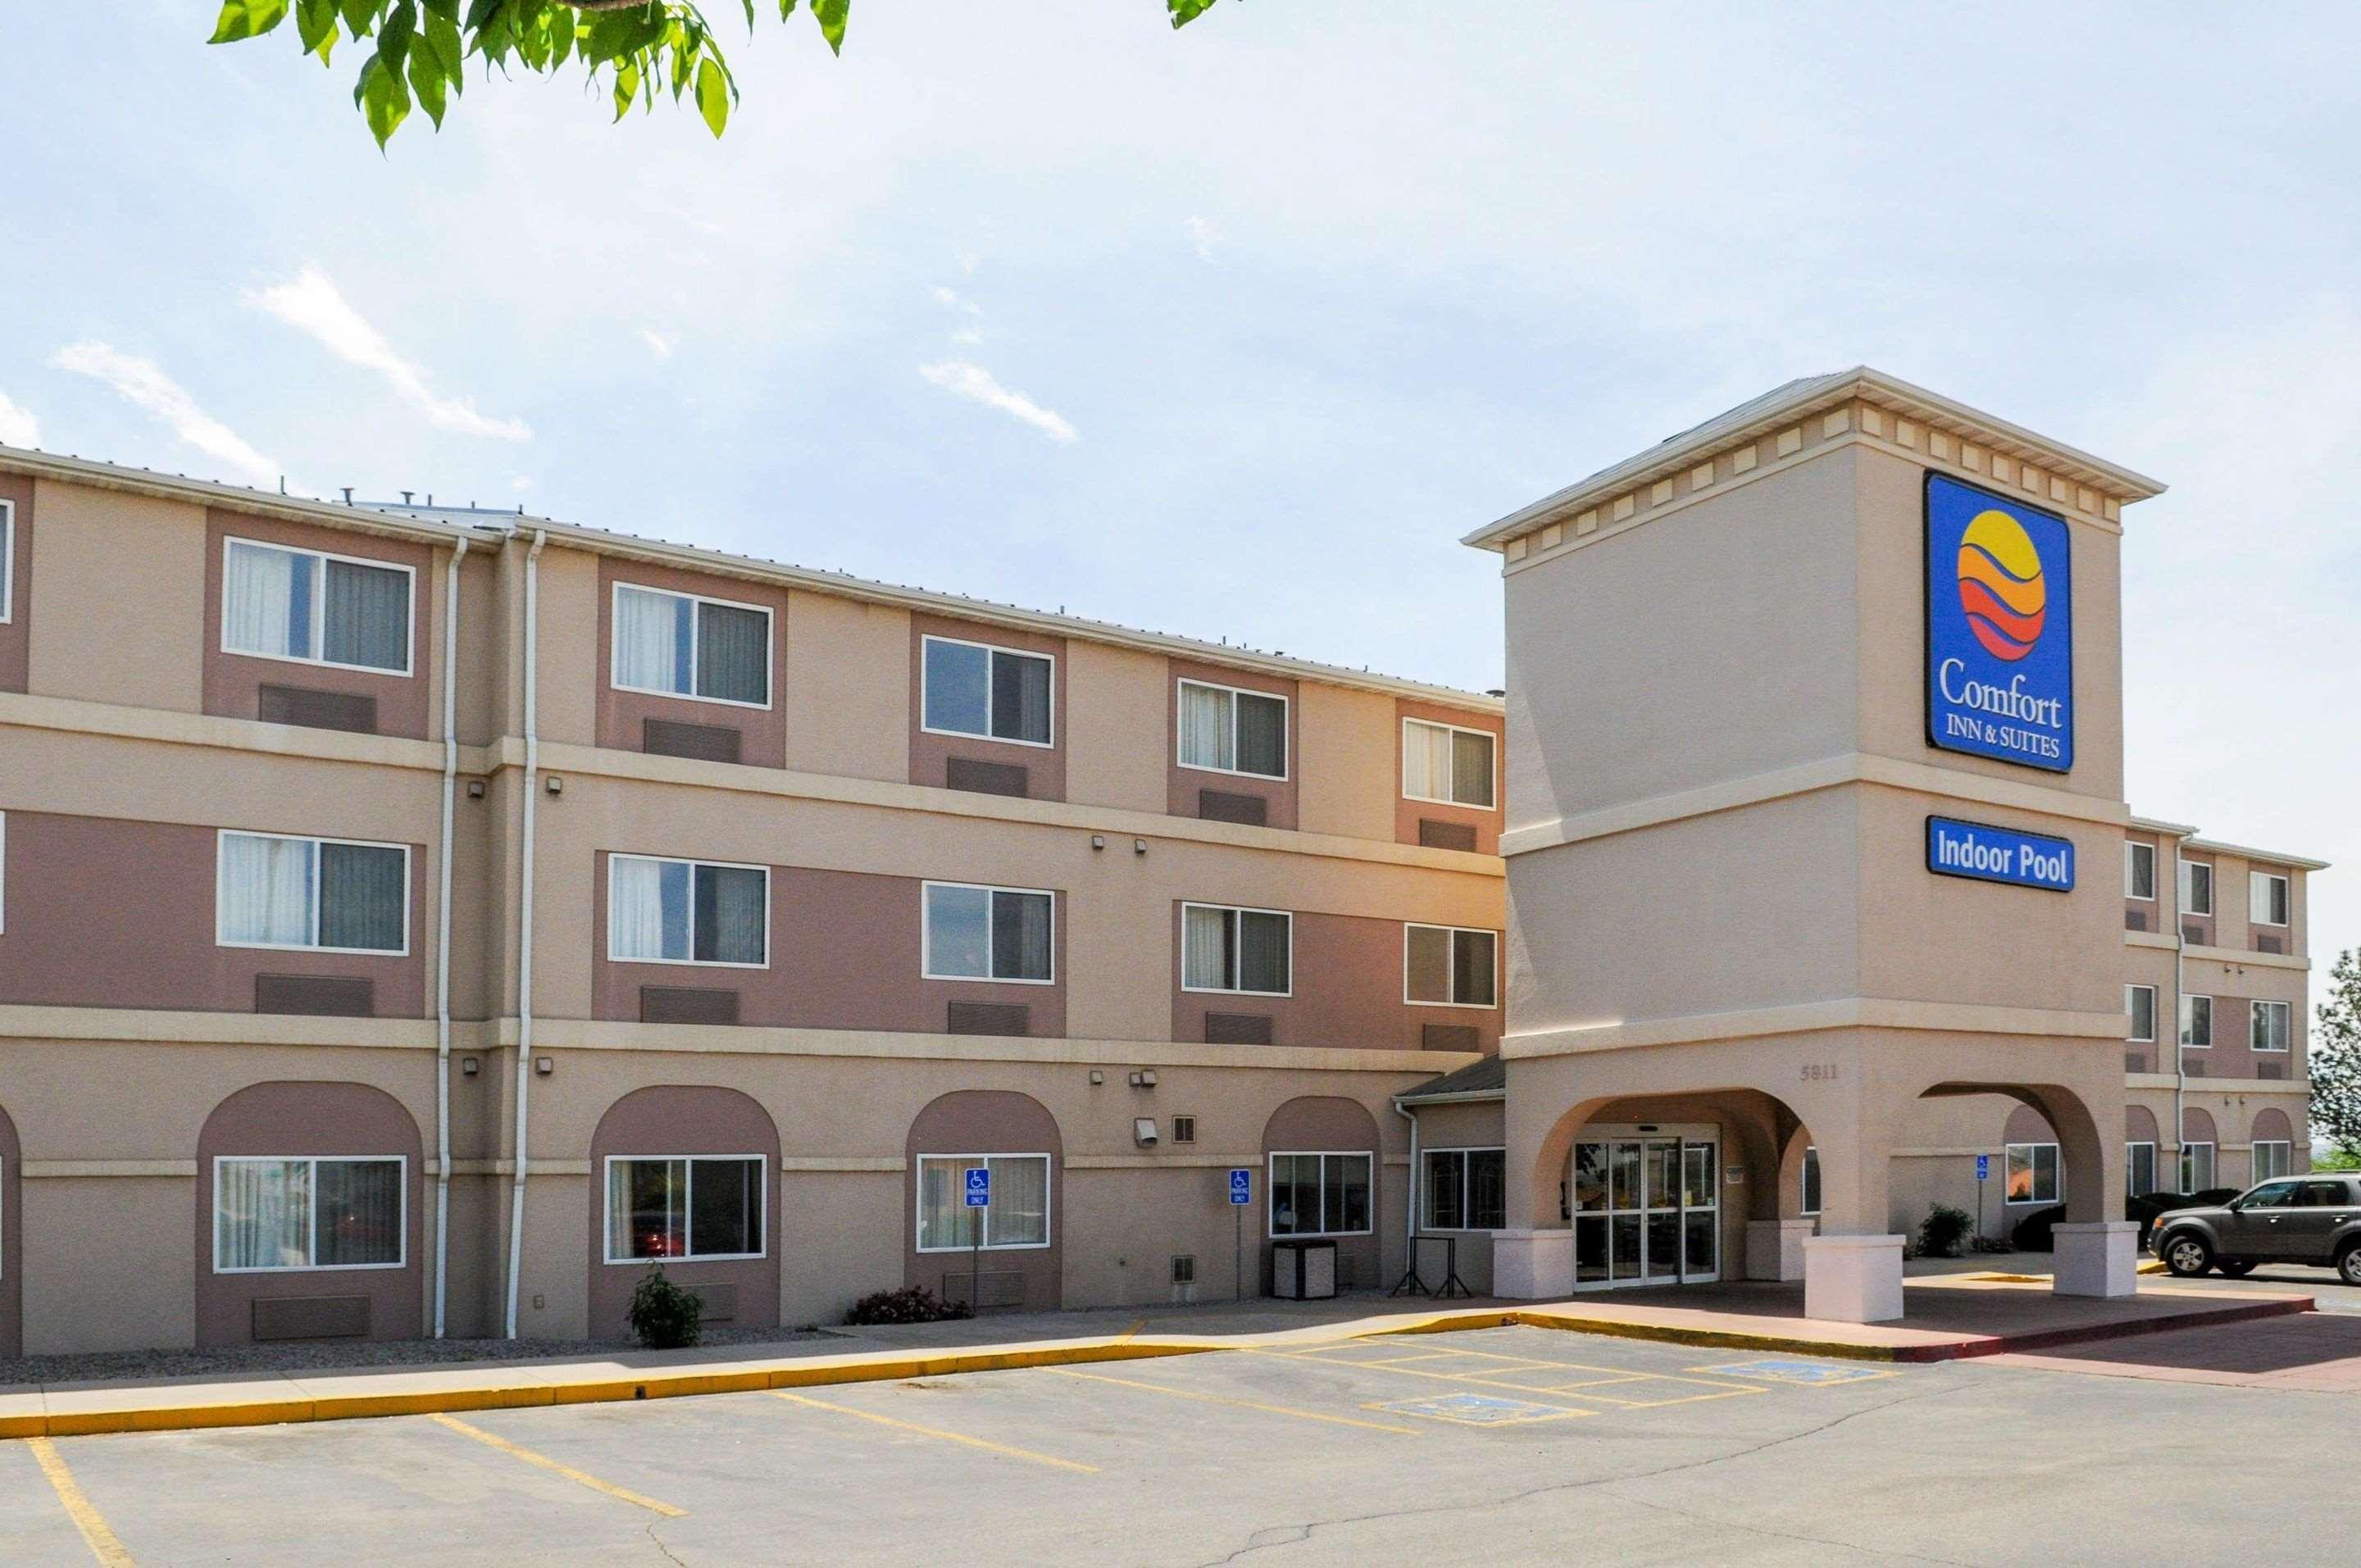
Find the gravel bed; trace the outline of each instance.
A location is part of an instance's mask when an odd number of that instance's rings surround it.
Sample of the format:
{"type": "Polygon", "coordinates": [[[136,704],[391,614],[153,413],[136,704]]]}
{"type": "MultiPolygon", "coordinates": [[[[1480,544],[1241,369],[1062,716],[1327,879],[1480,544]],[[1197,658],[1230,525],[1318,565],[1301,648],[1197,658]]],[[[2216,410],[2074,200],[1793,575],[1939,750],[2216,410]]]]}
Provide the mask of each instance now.
{"type": "MultiPolygon", "coordinates": [[[[24,1384],[131,1380],[371,1368],[419,1367],[466,1362],[582,1358],[639,1349],[635,1341],[456,1339],[368,1342],[338,1341],[291,1342],[215,1348],[51,1354],[0,1360],[0,1388],[24,1384]]],[[[706,1332],[698,1348],[731,1348],[802,1343],[841,1336],[815,1329],[714,1329],[706,1332]]]]}

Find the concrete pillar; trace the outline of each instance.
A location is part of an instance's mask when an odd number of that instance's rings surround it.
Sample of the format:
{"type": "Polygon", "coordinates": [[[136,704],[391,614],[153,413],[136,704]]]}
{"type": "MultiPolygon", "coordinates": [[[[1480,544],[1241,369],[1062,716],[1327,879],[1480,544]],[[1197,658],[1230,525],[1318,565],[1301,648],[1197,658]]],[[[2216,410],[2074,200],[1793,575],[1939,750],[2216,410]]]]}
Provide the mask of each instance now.
{"type": "Polygon", "coordinates": [[[1805,1246],[1813,1234],[1816,1223],[1810,1219],[1749,1220],[1746,1229],[1745,1257],[1745,1277],[1751,1280],[1798,1281],[1805,1278],[1805,1246]]]}
{"type": "Polygon", "coordinates": [[[1838,1321],[1875,1322],[1896,1321],[1904,1315],[1903,1281],[1903,1236],[1847,1234],[1807,1237],[1803,1241],[1806,1317],[1838,1321]]]}
{"type": "Polygon", "coordinates": [[[2054,1295],[2108,1298],[2127,1297],[2136,1293],[2138,1223],[2129,1221],[2103,1221],[2088,1223],[2059,1223],[2054,1226],[2054,1295]]]}
{"type": "Polygon", "coordinates": [[[1569,1228],[1547,1229],[1512,1229],[1496,1233],[1493,1238],[1493,1294],[1505,1299],[1556,1301],[1573,1294],[1575,1262],[1573,1234],[1569,1228]]]}

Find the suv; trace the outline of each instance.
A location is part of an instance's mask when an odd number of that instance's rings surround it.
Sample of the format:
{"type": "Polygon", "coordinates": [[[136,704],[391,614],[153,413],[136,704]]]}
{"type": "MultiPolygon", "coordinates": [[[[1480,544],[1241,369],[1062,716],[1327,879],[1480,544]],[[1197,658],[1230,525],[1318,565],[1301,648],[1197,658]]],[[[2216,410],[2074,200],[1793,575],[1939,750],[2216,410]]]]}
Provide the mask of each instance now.
{"type": "Polygon", "coordinates": [[[2334,1267],[2345,1284],[2361,1286],[2361,1175],[2330,1173],[2267,1180],[2224,1205],[2171,1211],[2158,1218],[2153,1250],[2174,1276],[2197,1277],[2213,1268],[2236,1278],[2263,1264],[2291,1264],[2334,1267]]]}

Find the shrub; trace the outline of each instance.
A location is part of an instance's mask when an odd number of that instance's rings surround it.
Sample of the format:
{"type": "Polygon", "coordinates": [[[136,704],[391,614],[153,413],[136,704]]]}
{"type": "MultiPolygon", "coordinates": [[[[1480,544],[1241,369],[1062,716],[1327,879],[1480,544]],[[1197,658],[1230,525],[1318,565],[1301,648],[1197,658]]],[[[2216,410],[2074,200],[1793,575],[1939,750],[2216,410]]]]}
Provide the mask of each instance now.
{"type": "Polygon", "coordinates": [[[847,1325],[890,1325],[971,1319],[974,1313],[966,1302],[942,1299],[925,1287],[907,1287],[877,1292],[859,1299],[848,1311],[844,1321],[847,1325]]]}
{"type": "Polygon", "coordinates": [[[696,1346],[701,1336],[702,1299],[667,1277],[661,1264],[655,1264],[634,1288],[627,1313],[627,1322],[645,1348],[658,1350],[696,1346]]]}
{"type": "Polygon", "coordinates": [[[1931,1209],[1919,1230],[1920,1253],[1921,1256],[1958,1257],[1960,1243],[1973,1228],[1973,1219],[1961,1209],[1938,1202],[1931,1209]]]}
{"type": "Polygon", "coordinates": [[[2047,1252],[2054,1250],[2053,1226],[2065,1219],[2066,1210],[2062,1204],[2038,1210],[2022,1219],[2012,1231],[2011,1239],[2016,1250],[2027,1252],[2047,1252]]]}

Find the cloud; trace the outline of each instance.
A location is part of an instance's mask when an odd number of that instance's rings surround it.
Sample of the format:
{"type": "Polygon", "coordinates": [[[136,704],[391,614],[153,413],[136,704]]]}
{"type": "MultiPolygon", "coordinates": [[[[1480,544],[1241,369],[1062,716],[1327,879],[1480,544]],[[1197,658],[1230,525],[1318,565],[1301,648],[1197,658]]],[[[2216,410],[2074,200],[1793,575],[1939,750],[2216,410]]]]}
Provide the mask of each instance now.
{"type": "Polygon", "coordinates": [[[652,329],[643,327],[637,334],[657,359],[667,359],[673,356],[677,345],[677,337],[660,334],[652,329]]]}
{"type": "Polygon", "coordinates": [[[967,346],[980,345],[985,340],[985,334],[981,329],[973,327],[963,327],[951,334],[951,342],[967,346]]]}
{"type": "Polygon", "coordinates": [[[54,367],[95,378],[169,425],[180,439],[232,468],[239,477],[257,487],[275,486],[283,477],[283,468],[206,411],[151,360],[123,354],[104,342],[83,342],[61,348],[49,361],[54,367]]]}
{"type": "Polygon", "coordinates": [[[332,279],[315,266],[306,265],[293,280],[243,293],[241,302],[309,334],[341,359],[379,374],[400,398],[416,407],[435,427],[467,434],[520,442],[532,439],[530,428],[521,421],[492,419],[478,412],[470,399],[443,399],[429,388],[423,371],[401,356],[383,335],[348,304],[332,279]]]}
{"type": "Polygon", "coordinates": [[[1062,416],[1039,405],[1025,394],[1003,387],[987,369],[967,360],[950,360],[921,367],[918,372],[932,384],[1005,413],[1038,430],[1061,444],[1079,440],[1079,431],[1062,416]]]}
{"type": "Polygon", "coordinates": [[[1213,251],[1214,245],[1222,237],[1214,225],[1206,218],[1191,215],[1183,225],[1200,259],[1212,264],[1216,260],[1213,251]]]}
{"type": "Polygon", "coordinates": [[[980,316],[983,313],[981,306],[973,302],[966,299],[957,291],[948,287],[938,286],[932,292],[938,302],[947,307],[959,309],[972,316],[980,316]]]}
{"type": "Polygon", "coordinates": [[[9,399],[5,392],[0,392],[0,444],[28,448],[39,445],[39,434],[38,422],[30,412],[9,399]]]}

